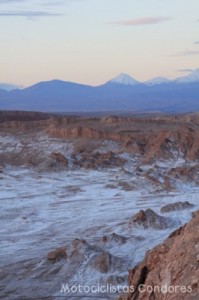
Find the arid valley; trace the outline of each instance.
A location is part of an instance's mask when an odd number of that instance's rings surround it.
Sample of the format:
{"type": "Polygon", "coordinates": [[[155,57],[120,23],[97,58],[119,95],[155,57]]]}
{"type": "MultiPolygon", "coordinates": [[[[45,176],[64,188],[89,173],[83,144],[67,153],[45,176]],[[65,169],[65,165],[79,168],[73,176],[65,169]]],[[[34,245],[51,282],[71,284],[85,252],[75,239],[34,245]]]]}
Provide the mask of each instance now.
{"type": "Polygon", "coordinates": [[[12,300],[51,299],[159,299],[198,299],[199,290],[199,114],[171,115],[153,114],[149,115],[97,116],[69,116],[29,112],[16,112],[0,111],[0,294],[0,298],[12,300]],[[180,289],[166,293],[162,291],[139,291],[138,286],[145,283],[149,286],[184,286],[183,293],[180,289]],[[94,293],[88,288],[106,286],[106,290],[94,293]],[[134,291],[123,291],[129,285],[133,285],[134,291]],[[81,292],[73,289],[79,285],[83,287],[81,292]],[[117,290],[111,291],[111,287],[117,290]]]}

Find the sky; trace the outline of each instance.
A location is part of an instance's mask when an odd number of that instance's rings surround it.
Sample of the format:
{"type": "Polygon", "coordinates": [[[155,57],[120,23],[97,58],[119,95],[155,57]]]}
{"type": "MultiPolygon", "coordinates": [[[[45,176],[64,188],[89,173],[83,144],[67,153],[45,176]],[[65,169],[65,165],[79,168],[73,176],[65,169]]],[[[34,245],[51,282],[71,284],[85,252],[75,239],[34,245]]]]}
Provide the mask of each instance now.
{"type": "Polygon", "coordinates": [[[77,82],[96,86],[105,82],[121,73],[126,73],[140,81],[145,81],[158,76],[172,79],[177,77],[184,76],[191,70],[199,68],[199,0],[75,0],[0,0],[0,82],[15,84],[22,86],[28,86],[37,82],[55,79],[77,82]]]}

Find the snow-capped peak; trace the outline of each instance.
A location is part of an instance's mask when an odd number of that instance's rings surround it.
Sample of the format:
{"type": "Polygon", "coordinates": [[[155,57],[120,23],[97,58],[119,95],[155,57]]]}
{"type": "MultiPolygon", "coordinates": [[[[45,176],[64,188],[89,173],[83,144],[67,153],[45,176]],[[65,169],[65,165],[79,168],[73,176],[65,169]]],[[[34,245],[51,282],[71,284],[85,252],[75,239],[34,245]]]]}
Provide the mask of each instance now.
{"type": "Polygon", "coordinates": [[[127,74],[121,73],[121,74],[109,81],[108,83],[112,83],[124,85],[129,86],[133,86],[139,84],[139,82],[131,77],[127,74]]]}
{"type": "Polygon", "coordinates": [[[4,83],[0,83],[0,89],[7,91],[10,91],[18,88],[21,86],[17,86],[13,84],[4,83]]]}
{"type": "Polygon", "coordinates": [[[177,78],[176,81],[178,83],[188,83],[195,82],[199,82],[199,69],[195,69],[197,70],[192,71],[189,75],[177,78]]]}
{"type": "Polygon", "coordinates": [[[157,85],[171,82],[172,81],[168,79],[163,77],[158,77],[154,78],[145,82],[144,83],[149,86],[157,85]]]}

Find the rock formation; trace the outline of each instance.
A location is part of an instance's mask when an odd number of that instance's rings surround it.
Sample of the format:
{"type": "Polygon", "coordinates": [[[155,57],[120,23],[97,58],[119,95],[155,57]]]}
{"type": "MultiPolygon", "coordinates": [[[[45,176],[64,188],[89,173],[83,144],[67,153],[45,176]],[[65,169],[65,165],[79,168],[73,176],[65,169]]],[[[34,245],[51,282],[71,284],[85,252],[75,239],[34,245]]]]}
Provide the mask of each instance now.
{"type": "Polygon", "coordinates": [[[65,248],[57,248],[56,250],[49,252],[47,257],[48,259],[49,260],[47,261],[56,262],[62,259],[67,259],[67,255],[66,250],[65,248]]]}
{"type": "Polygon", "coordinates": [[[189,209],[187,208],[192,208],[193,206],[192,204],[187,201],[183,202],[179,201],[180,202],[171,203],[164,206],[160,209],[161,213],[164,213],[172,211],[180,210],[189,209]]]}
{"type": "Polygon", "coordinates": [[[102,273],[107,273],[112,270],[114,271],[118,269],[121,270],[123,269],[124,271],[124,263],[123,263],[121,258],[116,257],[112,255],[108,252],[107,251],[103,251],[101,252],[95,256],[91,262],[90,267],[102,273]]]}
{"type": "Polygon", "coordinates": [[[147,252],[143,261],[132,269],[129,272],[128,280],[130,292],[118,298],[120,300],[147,300],[145,299],[161,300],[165,299],[170,300],[174,299],[185,300],[197,300],[199,293],[199,210],[192,214],[192,218],[190,222],[172,233],[163,243],[157,246],[152,250],[147,252]]]}
{"type": "Polygon", "coordinates": [[[105,152],[106,153],[101,153],[97,151],[97,152],[92,153],[84,152],[80,154],[80,158],[78,160],[77,156],[73,156],[74,160],[74,164],[79,167],[82,167],[88,169],[111,168],[118,167],[119,167],[124,165],[125,161],[125,160],[117,155],[111,151],[105,152]]]}
{"type": "Polygon", "coordinates": [[[52,152],[51,154],[51,158],[57,162],[62,164],[66,166],[68,165],[68,161],[66,157],[62,154],[58,152],[52,152]]]}
{"type": "Polygon", "coordinates": [[[136,225],[144,227],[145,229],[150,228],[157,229],[161,230],[172,226],[173,225],[172,221],[168,218],[161,216],[157,214],[152,210],[150,209],[146,209],[148,210],[141,210],[130,219],[129,224],[137,226],[136,225]]]}
{"type": "MultiPolygon", "coordinates": [[[[125,150],[133,154],[140,155],[144,163],[151,162],[157,159],[178,159],[181,155],[188,160],[195,160],[199,158],[199,145],[198,116],[189,115],[185,116],[157,116],[151,117],[147,116],[143,118],[139,117],[107,117],[103,118],[97,117],[59,116],[39,113],[13,112],[0,112],[0,131],[13,132],[17,131],[22,132],[36,133],[41,132],[52,137],[57,137],[65,139],[78,139],[82,138],[89,141],[98,140],[107,140],[117,142],[121,144],[121,149],[125,150]]],[[[187,174],[188,177],[192,174],[187,174]]]]}
{"type": "Polygon", "coordinates": [[[109,243],[124,244],[127,242],[129,238],[125,237],[126,236],[119,235],[115,233],[110,234],[112,235],[107,236],[103,236],[100,241],[102,242],[100,243],[106,243],[104,244],[109,243]]]}

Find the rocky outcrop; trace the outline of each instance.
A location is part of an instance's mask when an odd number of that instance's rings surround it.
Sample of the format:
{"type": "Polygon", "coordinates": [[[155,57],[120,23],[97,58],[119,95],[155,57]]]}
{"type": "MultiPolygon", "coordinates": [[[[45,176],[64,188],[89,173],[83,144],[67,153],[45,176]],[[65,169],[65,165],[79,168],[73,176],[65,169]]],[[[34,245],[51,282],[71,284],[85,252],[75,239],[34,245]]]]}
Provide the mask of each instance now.
{"type": "Polygon", "coordinates": [[[129,224],[131,225],[144,227],[146,229],[151,228],[159,230],[162,230],[167,228],[173,226],[173,221],[169,218],[164,217],[157,214],[152,210],[150,209],[146,209],[148,210],[141,210],[130,219],[129,224]]]}
{"type": "Polygon", "coordinates": [[[180,202],[171,203],[164,206],[160,209],[161,213],[171,212],[172,211],[181,210],[188,209],[193,207],[193,204],[189,203],[188,201],[182,202],[178,201],[180,202]]]}
{"type": "Polygon", "coordinates": [[[52,152],[49,156],[48,158],[44,157],[42,162],[41,162],[37,165],[35,165],[39,168],[37,169],[41,172],[45,172],[57,171],[65,170],[68,165],[68,160],[62,153],[58,152],[52,152]]]}
{"type": "Polygon", "coordinates": [[[175,299],[184,300],[194,300],[198,299],[199,291],[199,210],[193,213],[191,221],[187,224],[173,232],[164,242],[156,247],[152,250],[147,252],[143,261],[139,264],[129,271],[128,281],[129,285],[129,293],[118,298],[121,300],[147,300],[145,299],[162,300],[166,299],[169,300],[175,299]]]}
{"type": "Polygon", "coordinates": [[[168,173],[168,176],[172,176],[174,178],[179,180],[183,180],[185,182],[193,182],[197,184],[199,184],[199,178],[198,174],[199,164],[196,164],[192,166],[182,166],[170,169],[168,173]]]}
{"type": "Polygon", "coordinates": [[[66,157],[62,154],[58,152],[52,152],[51,154],[51,158],[57,162],[64,165],[65,166],[69,165],[68,164],[68,161],[66,157]]]}
{"type": "Polygon", "coordinates": [[[144,237],[143,237],[139,235],[132,235],[129,237],[117,234],[113,232],[113,233],[109,235],[105,235],[99,238],[96,238],[95,241],[95,246],[96,246],[105,251],[111,250],[111,249],[115,248],[124,247],[122,246],[128,243],[138,243],[144,240],[144,237]]]}
{"type": "Polygon", "coordinates": [[[2,166],[4,165],[0,163],[0,173],[3,173],[4,166],[2,166]]]}
{"type": "Polygon", "coordinates": [[[116,257],[106,251],[103,251],[101,252],[93,258],[90,264],[90,267],[102,273],[108,273],[108,272],[117,270],[124,271],[124,265],[121,259],[121,258],[116,257]]]}
{"type": "MultiPolygon", "coordinates": [[[[91,245],[86,241],[82,239],[75,239],[66,247],[57,248],[53,251],[49,252],[47,256],[47,260],[54,263],[63,260],[68,260],[66,261],[74,266],[72,267],[81,265],[84,261],[85,265],[87,263],[92,268],[102,273],[107,273],[112,270],[126,270],[126,265],[121,258],[119,258],[111,254],[107,251],[103,249],[103,243],[100,245],[91,245]]],[[[121,237],[114,234],[112,238],[119,239],[121,243],[121,237]]],[[[122,243],[126,243],[126,239],[123,237],[122,243]]]]}
{"type": "Polygon", "coordinates": [[[105,244],[110,243],[120,244],[124,244],[130,239],[124,236],[120,235],[119,235],[115,233],[110,234],[112,235],[107,236],[107,235],[102,237],[100,241],[100,242],[105,244]]]}
{"type": "Polygon", "coordinates": [[[48,253],[47,257],[48,261],[52,262],[56,262],[62,259],[67,259],[67,255],[66,250],[65,248],[57,248],[57,249],[48,253]]]}
{"type": "Polygon", "coordinates": [[[73,156],[75,166],[88,169],[111,168],[120,167],[124,165],[125,161],[125,160],[117,155],[111,151],[105,152],[106,153],[101,153],[97,151],[98,152],[91,153],[83,152],[80,157],[79,159],[75,156],[73,156]]]}
{"type": "Polygon", "coordinates": [[[119,181],[118,183],[118,187],[123,190],[126,191],[130,191],[134,190],[134,186],[133,186],[126,181],[119,181]]]}
{"type": "Polygon", "coordinates": [[[0,114],[0,131],[13,132],[20,131],[37,134],[39,131],[52,137],[58,137],[64,139],[84,139],[89,141],[98,140],[98,141],[105,140],[114,141],[120,144],[121,149],[140,156],[144,163],[152,162],[158,159],[172,159],[176,160],[180,157],[190,160],[199,160],[199,142],[198,117],[194,119],[193,117],[186,119],[185,116],[180,117],[174,116],[145,117],[141,118],[131,117],[121,117],[115,116],[102,118],[97,117],[60,116],[44,114],[17,112],[19,113],[7,113],[5,112],[0,114]]]}

